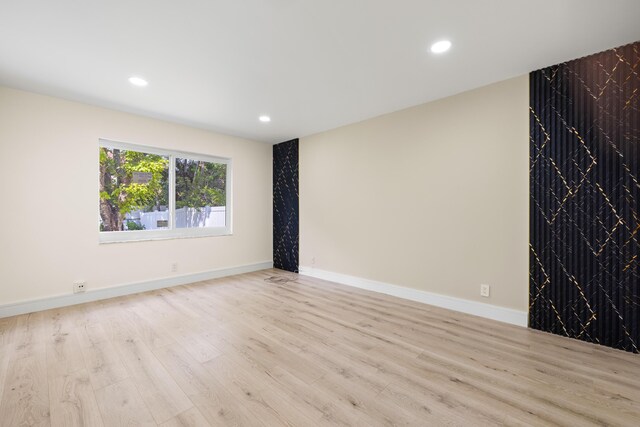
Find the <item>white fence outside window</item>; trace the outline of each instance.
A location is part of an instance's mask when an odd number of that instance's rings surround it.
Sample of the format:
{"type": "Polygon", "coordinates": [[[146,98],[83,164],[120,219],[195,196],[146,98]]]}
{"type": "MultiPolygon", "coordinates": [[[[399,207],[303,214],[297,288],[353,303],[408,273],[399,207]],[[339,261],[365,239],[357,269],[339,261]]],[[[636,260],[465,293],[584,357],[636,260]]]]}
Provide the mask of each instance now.
{"type": "MultiPolygon", "coordinates": [[[[200,208],[184,208],[176,209],[175,228],[182,228],[225,227],[226,206],[217,206],[215,207],[207,206],[200,208]]],[[[169,221],[169,210],[155,211],[149,212],[135,211],[128,213],[125,217],[125,228],[128,221],[133,221],[139,226],[143,226],[145,230],[150,230],[167,228],[163,226],[158,226],[159,221],[169,221]]]]}

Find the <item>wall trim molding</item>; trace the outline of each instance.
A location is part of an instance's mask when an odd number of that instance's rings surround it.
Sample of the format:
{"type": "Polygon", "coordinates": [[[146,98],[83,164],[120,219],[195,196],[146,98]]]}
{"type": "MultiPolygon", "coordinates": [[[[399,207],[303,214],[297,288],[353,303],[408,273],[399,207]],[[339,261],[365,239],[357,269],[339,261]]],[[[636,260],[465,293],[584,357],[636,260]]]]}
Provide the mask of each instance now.
{"type": "Polygon", "coordinates": [[[73,294],[67,294],[45,298],[0,305],[0,318],[8,317],[23,314],[106,299],[154,290],[219,278],[272,268],[273,261],[262,262],[201,272],[163,278],[92,290],[83,293],[73,294]]]}
{"type": "Polygon", "coordinates": [[[362,289],[368,290],[422,303],[494,320],[522,327],[528,327],[528,312],[498,306],[429,292],[343,274],[307,267],[300,266],[299,274],[362,289]]]}

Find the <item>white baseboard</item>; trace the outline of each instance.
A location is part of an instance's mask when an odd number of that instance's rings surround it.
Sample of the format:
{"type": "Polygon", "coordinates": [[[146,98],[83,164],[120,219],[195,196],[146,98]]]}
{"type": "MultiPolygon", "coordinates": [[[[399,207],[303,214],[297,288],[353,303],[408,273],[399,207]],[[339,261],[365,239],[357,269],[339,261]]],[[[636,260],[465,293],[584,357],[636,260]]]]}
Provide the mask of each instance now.
{"type": "Polygon", "coordinates": [[[524,327],[528,325],[528,312],[447,296],[390,284],[338,273],[301,266],[299,270],[299,274],[321,279],[345,285],[381,293],[456,311],[474,315],[502,322],[524,327]]]}
{"type": "Polygon", "coordinates": [[[3,305],[0,305],[0,318],[8,317],[17,315],[73,305],[153,290],[213,279],[272,268],[272,261],[264,262],[234,267],[217,269],[204,272],[175,276],[147,281],[88,291],[84,293],[69,294],[3,305]]]}

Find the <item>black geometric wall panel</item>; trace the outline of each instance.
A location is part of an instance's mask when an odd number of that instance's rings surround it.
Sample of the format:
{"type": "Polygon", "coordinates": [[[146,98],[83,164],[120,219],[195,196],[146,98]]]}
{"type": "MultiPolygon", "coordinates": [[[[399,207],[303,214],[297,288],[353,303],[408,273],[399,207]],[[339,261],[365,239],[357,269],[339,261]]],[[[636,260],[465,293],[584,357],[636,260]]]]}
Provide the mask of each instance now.
{"type": "Polygon", "coordinates": [[[293,272],[298,272],[299,242],[299,205],[298,182],[298,139],[273,145],[273,257],[274,267],[293,272]]]}
{"type": "Polygon", "coordinates": [[[640,341],[640,41],[625,46],[530,73],[530,327],[537,329],[634,352],[639,352],[640,341]]]}

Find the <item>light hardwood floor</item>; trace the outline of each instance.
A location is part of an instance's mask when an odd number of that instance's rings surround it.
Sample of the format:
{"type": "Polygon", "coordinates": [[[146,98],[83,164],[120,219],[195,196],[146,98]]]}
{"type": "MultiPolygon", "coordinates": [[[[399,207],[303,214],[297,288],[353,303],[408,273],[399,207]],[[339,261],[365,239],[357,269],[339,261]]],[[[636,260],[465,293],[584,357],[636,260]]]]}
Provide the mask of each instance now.
{"type": "Polygon", "coordinates": [[[458,425],[640,425],[640,356],[390,297],[275,270],[259,272],[0,320],[0,426],[52,425],[57,426],[142,426],[293,425],[297,426],[458,425]]]}

